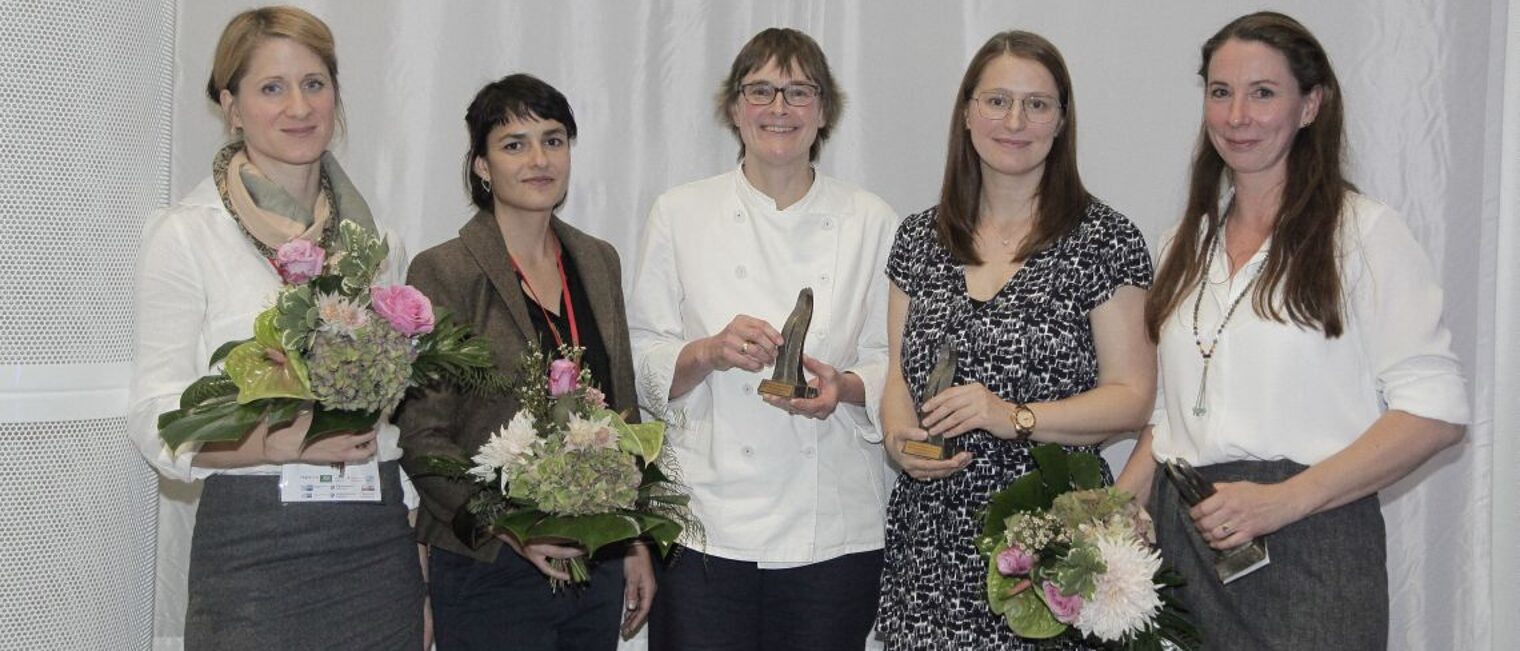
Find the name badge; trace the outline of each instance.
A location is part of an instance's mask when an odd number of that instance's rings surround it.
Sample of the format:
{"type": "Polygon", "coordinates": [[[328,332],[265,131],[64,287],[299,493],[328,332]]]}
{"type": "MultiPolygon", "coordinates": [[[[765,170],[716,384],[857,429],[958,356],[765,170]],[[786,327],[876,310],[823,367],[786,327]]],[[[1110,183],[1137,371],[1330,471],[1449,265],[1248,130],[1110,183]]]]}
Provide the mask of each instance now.
{"type": "Polygon", "coordinates": [[[283,464],[279,488],[282,502],[378,502],[382,500],[378,460],[373,457],[366,462],[334,465],[283,464]]]}

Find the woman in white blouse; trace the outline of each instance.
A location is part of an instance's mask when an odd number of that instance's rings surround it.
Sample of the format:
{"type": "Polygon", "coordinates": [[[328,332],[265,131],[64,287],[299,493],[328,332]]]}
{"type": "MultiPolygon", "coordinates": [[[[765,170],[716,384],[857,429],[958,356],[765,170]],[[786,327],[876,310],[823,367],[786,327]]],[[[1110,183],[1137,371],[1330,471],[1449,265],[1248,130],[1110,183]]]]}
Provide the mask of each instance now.
{"type": "Polygon", "coordinates": [[[1388,617],[1384,529],[1376,494],[1461,437],[1469,417],[1463,380],[1442,319],[1442,294],[1429,261],[1396,212],[1358,193],[1343,175],[1343,114],[1340,88],[1323,48],[1301,24],[1282,14],[1263,12],[1236,19],[1203,46],[1204,114],[1186,214],[1166,242],[1146,314],[1151,336],[1158,341],[1162,398],[1118,485],[1149,499],[1164,554],[1185,576],[1183,595],[1210,648],[1300,648],[1385,649],[1388,617]],[[1254,539],[1266,540],[1271,564],[1224,586],[1213,570],[1214,552],[1237,547],[1254,539]],[[1186,460],[1216,485],[1217,493],[1190,508],[1156,468],[1159,460],[1186,460]]]}
{"type": "Polygon", "coordinates": [[[645,231],[629,314],[640,402],[671,425],[670,441],[705,534],[683,538],[683,551],[662,574],[650,625],[651,649],[860,649],[872,625],[880,575],[887,471],[874,415],[884,376],[886,285],[880,281],[897,218],[881,199],[850,184],[822,175],[812,165],[845,104],[821,51],[811,37],[792,29],[766,29],[742,48],[718,92],[718,114],[741,142],[739,169],[672,189],[654,202],[645,231]],[[819,396],[809,399],[765,399],[756,391],[777,361],[784,323],[805,286],[815,299],[802,362],[819,396]]]}
{"type": "MultiPolygon", "coordinates": [[[[301,237],[331,250],[340,220],[375,229],[368,206],[328,150],[341,111],[333,36],[323,21],[296,7],[269,7],[243,12],[229,22],[218,43],[207,90],[234,136],[209,165],[212,175],[148,223],[136,280],[135,362],[128,430],[145,457],[166,478],[182,481],[205,479],[190,549],[185,648],[229,649],[333,648],[418,649],[423,639],[423,589],[417,552],[403,499],[396,428],[384,420],[374,431],[329,436],[306,446],[309,411],[283,427],[261,423],[239,441],[167,449],[157,435],[157,415],[177,408],[182,390],[207,372],[211,353],[225,342],[252,337],[254,319],[275,297],[283,283],[271,260],[279,246],[301,237]],[[381,495],[379,503],[285,502],[282,475],[328,470],[333,463],[348,463],[351,481],[369,476],[381,495]]],[[[380,282],[398,282],[405,260],[395,239],[380,282]]]]}

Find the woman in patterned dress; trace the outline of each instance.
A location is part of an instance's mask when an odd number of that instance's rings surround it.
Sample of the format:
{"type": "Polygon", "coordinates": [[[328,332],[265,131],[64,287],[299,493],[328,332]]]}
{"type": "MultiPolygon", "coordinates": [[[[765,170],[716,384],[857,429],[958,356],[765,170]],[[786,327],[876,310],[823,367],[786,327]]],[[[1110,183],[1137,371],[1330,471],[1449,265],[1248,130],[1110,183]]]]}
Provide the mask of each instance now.
{"type": "MultiPolygon", "coordinates": [[[[1059,51],[1042,36],[1012,30],[992,37],[976,54],[962,79],[952,116],[945,177],[939,205],[902,222],[886,266],[891,285],[888,316],[890,364],[882,411],[886,450],[904,471],[891,496],[878,628],[888,649],[1032,649],[1037,642],[1016,637],[988,607],[985,595],[986,566],[973,545],[982,528],[979,513],[991,495],[1032,469],[1031,446],[1055,442],[1088,453],[1113,435],[1143,427],[1154,399],[1154,349],[1143,332],[1143,305],[1153,272],[1142,234],[1127,218],[1090,196],[1081,183],[1076,164],[1076,116],[1069,75],[1059,51]],[[955,350],[956,371],[952,387],[919,404],[927,375],[946,342],[955,350]],[[906,455],[904,443],[942,434],[959,451],[944,461],[906,455]]],[[[1054,646],[1079,647],[1079,641],[1062,639],[1054,646]]]]}

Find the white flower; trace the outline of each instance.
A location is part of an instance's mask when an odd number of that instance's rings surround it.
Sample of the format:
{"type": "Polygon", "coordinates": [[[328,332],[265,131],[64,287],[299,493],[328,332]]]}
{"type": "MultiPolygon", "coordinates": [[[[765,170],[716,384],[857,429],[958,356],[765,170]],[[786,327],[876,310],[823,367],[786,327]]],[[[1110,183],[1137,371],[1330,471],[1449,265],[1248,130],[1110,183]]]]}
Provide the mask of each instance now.
{"type": "Polygon", "coordinates": [[[1118,641],[1148,628],[1161,606],[1159,587],[1153,583],[1153,578],[1162,563],[1159,551],[1150,548],[1131,536],[1107,533],[1097,538],[1096,544],[1107,569],[1097,580],[1093,595],[1087,601],[1074,624],[1080,631],[1110,642],[1118,641]]]}
{"type": "Polygon", "coordinates": [[[497,478],[499,473],[501,490],[505,491],[507,482],[510,477],[510,470],[521,464],[534,454],[534,449],[541,440],[534,427],[535,423],[533,415],[524,410],[518,412],[509,423],[487,441],[471,459],[476,465],[468,473],[481,481],[489,482],[497,478]]]}
{"type": "Polygon", "coordinates": [[[572,413],[567,424],[567,431],[565,435],[565,447],[567,451],[596,449],[613,449],[617,447],[617,435],[610,425],[610,417],[605,415],[596,419],[586,419],[576,414],[572,413]]]}
{"type": "Polygon", "coordinates": [[[316,305],[321,323],[318,329],[322,331],[351,337],[368,323],[369,311],[365,308],[339,294],[333,293],[319,293],[316,300],[316,305]]]}

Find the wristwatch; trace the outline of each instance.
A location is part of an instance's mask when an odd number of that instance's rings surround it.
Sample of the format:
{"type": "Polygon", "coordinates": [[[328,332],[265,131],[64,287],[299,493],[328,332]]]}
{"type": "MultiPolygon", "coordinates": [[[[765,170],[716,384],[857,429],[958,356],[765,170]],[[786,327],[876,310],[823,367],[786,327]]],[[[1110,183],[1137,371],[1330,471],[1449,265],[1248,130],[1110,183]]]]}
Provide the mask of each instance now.
{"type": "Polygon", "coordinates": [[[1017,403],[1010,417],[1016,433],[1015,441],[1027,441],[1032,435],[1037,422],[1035,413],[1025,403],[1017,403]]]}

